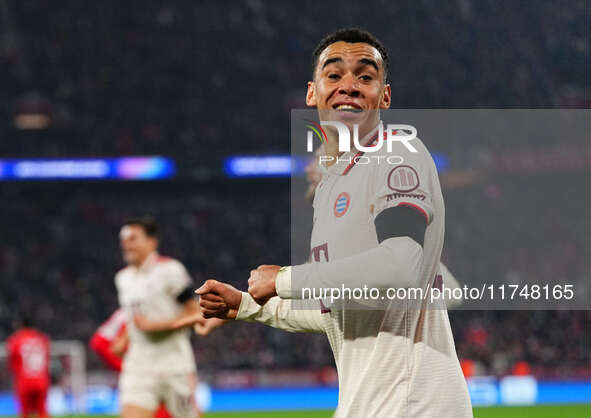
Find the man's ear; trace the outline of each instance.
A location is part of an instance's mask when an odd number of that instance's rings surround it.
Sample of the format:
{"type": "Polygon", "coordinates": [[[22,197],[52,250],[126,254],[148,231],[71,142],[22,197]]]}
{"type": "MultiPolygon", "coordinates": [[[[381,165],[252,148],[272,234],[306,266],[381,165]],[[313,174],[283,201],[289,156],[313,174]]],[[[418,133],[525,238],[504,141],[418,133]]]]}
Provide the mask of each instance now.
{"type": "Polygon", "coordinates": [[[315,90],[315,84],[313,81],[309,81],[308,84],[306,98],[306,105],[310,107],[316,107],[317,103],[316,101],[315,90]]]}
{"type": "Polygon", "coordinates": [[[390,107],[391,103],[391,86],[387,83],[384,88],[384,93],[381,100],[380,105],[379,104],[380,109],[387,109],[390,107]]]}

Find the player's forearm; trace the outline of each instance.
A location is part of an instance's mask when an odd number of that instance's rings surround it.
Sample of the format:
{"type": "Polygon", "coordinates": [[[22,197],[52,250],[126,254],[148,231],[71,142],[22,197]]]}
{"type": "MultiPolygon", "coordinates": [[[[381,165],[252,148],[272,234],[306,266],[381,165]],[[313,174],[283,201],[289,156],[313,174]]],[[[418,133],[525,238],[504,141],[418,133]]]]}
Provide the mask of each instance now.
{"type": "Polygon", "coordinates": [[[99,355],[102,360],[110,367],[118,371],[121,371],[121,367],[122,359],[118,356],[113,353],[110,348],[110,342],[106,339],[95,333],[91,339],[89,344],[92,350],[99,355]]]}
{"type": "Polygon", "coordinates": [[[185,314],[178,317],[174,320],[172,326],[176,329],[181,328],[187,326],[204,326],[206,320],[203,316],[201,312],[198,312],[185,314]]]}
{"type": "Polygon", "coordinates": [[[177,324],[180,319],[179,318],[175,318],[171,320],[163,320],[159,321],[149,320],[139,328],[145,332],[160,332],[169,331],[177,329],[177,324]]]}
{"type": "Polygon", "coordinates": [[[182,315],[171,320],[157,321],[150,321],[150,324],[143,328],[142,330],[148,332],[160,332],[177,330],[186,326],[190,326],[192,318],[182,315]]]}
{"type": "Polygon", "coordinates": [[[138,329],[145,332],[156,332],[173,331],[203,320],[200,314],[198,305],[191,302],[191,306],[186,308],[181,314],[174,318],[165,320],[151,320],[137,314],[134,319],[138,329]]]}
{"type": "Polygon", "coordinates": [[[325,263],[311,263],[292,267],[284,272],[278,274],[276,281],[276,292],[283,299],[301,299],[309,295],[319,295],[324,289],[361,288],[365,287],[378,289],[397,288],[404,288],[416,285],[419,278],[423,251],[421,246],[415,241],[407,237],[394,237],[386,240],[376,247],[360,254],[338,260],[325,263]]]}
{"type": "Polygon", "coordinates": [[[319,306],[317,309],[293,309],[291,301],[282,300],[278,297],[273,297],[262,306],[256,303],[249,293],[243,292],[240,307],[236,319],[251,322],[258,322],[276,328],[291,332],[324,332],[324,327],[319,306]]]}

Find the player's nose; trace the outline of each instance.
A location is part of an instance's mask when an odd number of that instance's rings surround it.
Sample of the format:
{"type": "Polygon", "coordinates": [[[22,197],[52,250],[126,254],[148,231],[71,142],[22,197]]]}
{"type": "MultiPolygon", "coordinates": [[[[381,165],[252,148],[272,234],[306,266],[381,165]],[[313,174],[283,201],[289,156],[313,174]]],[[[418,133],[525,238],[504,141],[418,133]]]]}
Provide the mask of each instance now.
{"type": "Polygon", "coordinates": [[[356,77],[352,74],[345,74],[340,80],[339,90],[339,94],[343,94],[349,96],[355,97],[359,95],[359,86],[356,77]]]}

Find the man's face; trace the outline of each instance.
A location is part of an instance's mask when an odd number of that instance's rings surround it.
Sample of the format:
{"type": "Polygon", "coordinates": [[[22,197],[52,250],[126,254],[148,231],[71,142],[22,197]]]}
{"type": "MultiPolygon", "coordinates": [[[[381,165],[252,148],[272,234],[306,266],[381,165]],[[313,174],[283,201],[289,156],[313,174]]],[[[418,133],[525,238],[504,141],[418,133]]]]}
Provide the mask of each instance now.
{"type": "Polygon", "coordinates": [[[318,109],[321,120],[334,120],[343,122],[348,125],[357,124],[362,126],[368,122],[373,127],[378,121],[378,109],[385,109],[390,106],[391,96],[390,86],[384,83],[384,64],[381,55],[377,49],[367,43],[349,43],[340,41],[330,45],[320,54],[314,76],[314,81],[308,83],[308,90],[306,99],[307,105],[318,109]]]}
{"type": "Polygon", "coordinates": [[[120,244],[123,257],[127,264],[137,266],[141,265],[152,252],[156,250],[157,246],[157,239],[146,235],[144,228],[139,225],[125,225],[120,232],[120,244]]]}

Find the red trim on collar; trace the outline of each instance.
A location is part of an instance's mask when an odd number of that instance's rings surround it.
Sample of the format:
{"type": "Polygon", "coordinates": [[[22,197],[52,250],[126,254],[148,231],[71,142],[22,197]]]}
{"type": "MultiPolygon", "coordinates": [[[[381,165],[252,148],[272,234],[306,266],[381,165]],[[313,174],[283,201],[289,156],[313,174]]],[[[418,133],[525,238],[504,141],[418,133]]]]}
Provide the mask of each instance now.
{"type": "MultiPolygon", "coordinates": [[[[356,164],[356,159],[364,154],[364,151],[359,151],[352,159],[348,166],[343,171],[342,175],[346,175],[356,164]]],[[[362,145],[365,147],[369,146],[369,145],[374,143],[377,139],[378,135],[377,131],[376,134],[371,137],[366,144],[362,145]]]]}

